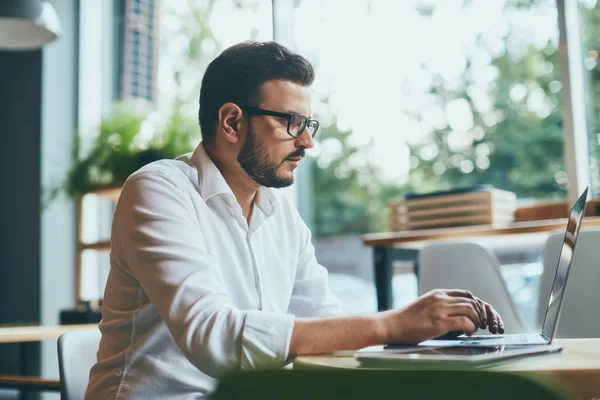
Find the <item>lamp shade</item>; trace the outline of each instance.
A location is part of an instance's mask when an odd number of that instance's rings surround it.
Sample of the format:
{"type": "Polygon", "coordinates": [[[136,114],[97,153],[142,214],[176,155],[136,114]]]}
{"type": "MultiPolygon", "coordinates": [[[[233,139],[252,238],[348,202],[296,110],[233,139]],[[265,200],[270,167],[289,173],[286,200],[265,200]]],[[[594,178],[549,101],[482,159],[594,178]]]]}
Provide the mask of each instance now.
{"type": "Polygon", "coordinates": [[[46,1],[34,0],[0,0],[0,50],[27,50],[40,48],[41,46],[58,38],[61,32],[60,23],[57,15],[51,4],[46,1]]]}

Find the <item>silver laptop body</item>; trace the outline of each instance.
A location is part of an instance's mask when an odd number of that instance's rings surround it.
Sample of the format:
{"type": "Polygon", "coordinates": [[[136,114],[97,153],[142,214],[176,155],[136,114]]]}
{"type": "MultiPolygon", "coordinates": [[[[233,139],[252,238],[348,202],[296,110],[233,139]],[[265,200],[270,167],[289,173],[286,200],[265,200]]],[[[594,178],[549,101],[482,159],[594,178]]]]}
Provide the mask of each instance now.
{"type": "Polygon", "coordinates": [[[455,339],[447,340],[430,340],[419,343],[420,346],[457,346],[476,347],[528,345],[550,344],[556,333],[564,296],[566,285],[574,255],[575,247],[585,210],[588,188],[586,188],[570,210],[569,217],[555,276],[543,325],[540,333],[526,334],[488,335],[459,336],[455,339]]]}

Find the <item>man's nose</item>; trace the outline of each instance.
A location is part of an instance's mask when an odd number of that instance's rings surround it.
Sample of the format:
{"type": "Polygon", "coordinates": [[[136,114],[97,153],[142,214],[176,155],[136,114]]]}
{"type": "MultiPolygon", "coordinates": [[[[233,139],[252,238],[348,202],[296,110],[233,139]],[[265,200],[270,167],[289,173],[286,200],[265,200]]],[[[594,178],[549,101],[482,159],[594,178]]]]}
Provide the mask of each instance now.
{"type": "Polygon", "coordinates": [[[309,149],[313,148],[314,144],[312,136],[310,133],[308,128],[305,128],[302,133],[297,139],[297,143],[296,144],[297,147],[303,147],[309,149]]]}

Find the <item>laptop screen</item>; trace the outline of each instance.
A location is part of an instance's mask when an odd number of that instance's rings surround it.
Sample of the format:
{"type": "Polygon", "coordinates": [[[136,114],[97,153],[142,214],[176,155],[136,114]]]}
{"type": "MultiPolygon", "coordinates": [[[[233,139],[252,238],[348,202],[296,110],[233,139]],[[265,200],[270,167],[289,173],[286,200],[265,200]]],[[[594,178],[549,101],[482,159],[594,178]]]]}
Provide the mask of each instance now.
{"type": "Polygon", "coordinates": [[[574,204],[570,211],[566,231],[559,258],[556,272],[542,329],[542,333],[546,338],[553,339],[555,334],[561,306],[563,300],[566,283],[569,271],[574,255],[575,245],[584,213],[588,189],[586,189],[574,204]]]}

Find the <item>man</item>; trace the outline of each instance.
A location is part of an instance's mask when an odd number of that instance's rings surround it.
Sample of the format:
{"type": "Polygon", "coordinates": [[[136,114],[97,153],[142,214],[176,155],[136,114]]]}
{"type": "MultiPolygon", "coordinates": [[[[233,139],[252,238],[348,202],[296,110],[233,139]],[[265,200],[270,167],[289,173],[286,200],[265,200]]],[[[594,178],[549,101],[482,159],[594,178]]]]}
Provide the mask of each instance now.
{"type": "Polygon", "coordinates": [[[296,211],[276,189],[294,183],[293,171],[312,144],[320,123],[311,118],[310,86],[314,78],[314,70],[304,58],[275,43],[244,42],[227,49],[208,66],[202,82],[199,117],[203,141],[192,154],[153,163],[132,174],[124,186],[114,216],[111,243],[111,269],[104,296],[102,334],[97,363],[91,370],[87,399],[185,399],[202,397],[215,389],[216,379],[237,370],[284,366],[295,355],[354,349],[387,342],[417,342],[453,331],[474,332],[489,325],[491,333],[503,332],[503,323],[492,307],[464,290],[436,291],[426,294],[404,309],[351,317],[346,316],[340,303],[328,287],[326,270],[317,263],[307,228],[296,211]]]}

